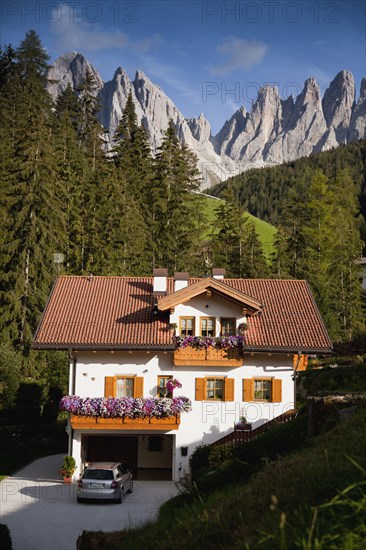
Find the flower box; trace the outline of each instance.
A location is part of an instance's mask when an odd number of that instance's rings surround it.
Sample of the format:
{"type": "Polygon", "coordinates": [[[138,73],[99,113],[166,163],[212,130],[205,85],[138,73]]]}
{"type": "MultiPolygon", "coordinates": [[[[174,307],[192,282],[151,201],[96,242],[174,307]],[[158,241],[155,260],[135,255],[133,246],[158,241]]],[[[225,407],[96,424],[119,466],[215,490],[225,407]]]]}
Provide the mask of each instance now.
{"type": "Polygon", "coordinates": [[[76,430],[116,430],[120,431],[129,430],[160,430],[168,431],[178,429],[180,424],[180,414],[162,418],[157,417],[145,418],[106,418],[71,415],[70,420],[72,428],[76,430]]]}
{"type": "Polygon", "coordinates": [[[241,349],[236,348],[223,349],[211,347],[199,349],[188,347],[176,349],[174,353],[174,366],[181,366],[242,366],[243,362],[241,349]]]}

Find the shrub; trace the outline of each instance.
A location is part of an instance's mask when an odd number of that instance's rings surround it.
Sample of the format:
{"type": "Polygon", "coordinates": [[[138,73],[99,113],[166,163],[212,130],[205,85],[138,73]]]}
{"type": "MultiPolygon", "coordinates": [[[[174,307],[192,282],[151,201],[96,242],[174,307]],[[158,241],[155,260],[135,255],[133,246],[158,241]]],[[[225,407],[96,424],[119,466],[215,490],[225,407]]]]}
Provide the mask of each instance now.
{"type": "Polygon", "coordinates": [[[201,444],[203,445],[198,446],[190,457],[189,462],[193,481],[195,481],[204,473],[209,470],[209,457],[212,447],[206,444],[201,444]]]}
{"type": "Polygon", "coordinates": [[[8,526],[4,524],[0,524],[0,548],[3,550],[12,550],[12,541],[10,533],[8,526]]]}
{"type": "Polygon", "coordinates": [[[191,456],[192,464],[201,466],[199,470],[194,470],[192,465],[192,476],[200,492],[208,493],[231,484],[235,484],[239,481],[246,481],[270,461],[301,448],[306,445],[308,439],[307,430],[308,418],[305,411],[295,419],[288,423],[276,426],[261,435],[256,439],[245,443],[233,445],[229,447],[219,446],[214,447],[208,446],[197,449],[199,457],[191,456]]]}

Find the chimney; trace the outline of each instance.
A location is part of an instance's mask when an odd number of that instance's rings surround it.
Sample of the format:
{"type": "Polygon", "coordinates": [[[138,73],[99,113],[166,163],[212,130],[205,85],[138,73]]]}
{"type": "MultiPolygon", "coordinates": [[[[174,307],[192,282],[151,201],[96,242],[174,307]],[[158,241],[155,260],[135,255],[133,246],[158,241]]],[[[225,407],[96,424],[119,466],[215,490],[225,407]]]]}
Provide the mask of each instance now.
{"type": "Polygon", "coordinates": [[[153,294],[163,295],[166,294],[167,288],[167,277],[168,273],[167,269],[153,269],[153,294]]]}
{"type": "Polygon", "coordinates": [[[175,272],[174,275],[174,291],[177,291],[188,286],[189,273],[187,272],[175,272]]]}
{"type": "Polygon", "coordinates": [[[223,280],[225,276],[225,269],[215,268],[212,269],[212,274],[213,278],[219,280],[223,280]]]}

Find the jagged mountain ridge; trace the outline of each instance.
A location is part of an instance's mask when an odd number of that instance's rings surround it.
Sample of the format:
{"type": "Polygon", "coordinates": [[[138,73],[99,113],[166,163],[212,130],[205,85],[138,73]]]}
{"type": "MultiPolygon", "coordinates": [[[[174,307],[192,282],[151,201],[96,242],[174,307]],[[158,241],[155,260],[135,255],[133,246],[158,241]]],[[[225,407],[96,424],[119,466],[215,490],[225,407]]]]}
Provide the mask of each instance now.
{"type": "Polygon", "coordinates": [[[348,142],[366,138],[366,79],[362,79],[360,97],[355,103],[355,85],[352,73],[345,71],[339,72],[329,86],[322,100],[319,87],[314,78],[308,78],[302,91],[295,100],[291,96],[285,100],[280,98],[277,87],[266,85],[259,90],[257,99],[248,112],[242,105],[223,126],[216,136],[211,136],[210,124],[202,114],[196,118],[185,118],[169,97],[141,71],[137,71],[133,82],[120,66],[111,81],[104,83],[98,72],[81,53],[72,52],[59,56],[49,71],[49,91],[55,99],[69,84],[75,89],[80,85],[88,70],[94,76],[102,106],[99,120],[109,132],[109,139],[112,140],[130,91],[134,101],[138,121],[145,126],[153,152],[159,147],[170,118],[174,121],[179,139],[196,153],[203,178],[202,189],[248,168],[266,166],[290,161],[315,152],[329,149],[348,142]]]}

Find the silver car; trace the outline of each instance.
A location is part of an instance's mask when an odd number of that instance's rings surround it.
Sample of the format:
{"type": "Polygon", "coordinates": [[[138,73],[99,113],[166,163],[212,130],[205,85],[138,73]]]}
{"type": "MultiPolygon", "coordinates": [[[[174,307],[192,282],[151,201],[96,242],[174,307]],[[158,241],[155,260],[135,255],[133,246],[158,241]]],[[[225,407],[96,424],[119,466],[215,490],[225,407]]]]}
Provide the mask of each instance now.
{"type": "Polygon", "coordinates": [[[95,462],[89,465],[78,482],[77,497],[77,502],[81,502],[87,499],[106,499],[113,500],[118,503],[122,502],[125,493],[132,493],[133,489],[133,480],[131,471],[126,468],[122,463],[104,462],[95,462]]]}

